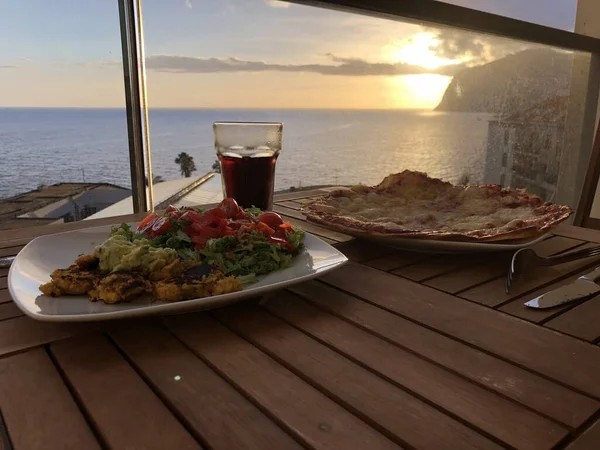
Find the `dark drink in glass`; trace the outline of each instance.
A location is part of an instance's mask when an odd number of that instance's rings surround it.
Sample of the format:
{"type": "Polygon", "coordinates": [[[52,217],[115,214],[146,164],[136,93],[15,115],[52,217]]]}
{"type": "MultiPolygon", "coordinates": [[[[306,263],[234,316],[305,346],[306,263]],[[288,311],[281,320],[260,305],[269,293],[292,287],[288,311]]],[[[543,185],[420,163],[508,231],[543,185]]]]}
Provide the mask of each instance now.
{"type": "Polygon", "coordinates": [[[282,123],[228,122],[217,122],[213,125],[215,137],[215,145],[220,164],[224,197],[230,197],[235,199],[239,205],[245,208],[256,207],[262,210],[272,210],[276,162],[281,149],[282,133],[282,123]]]}
{"type": "Polygon", "coordinates": [[[219,157],[222,177],[226,196],[234,198],[240,206],[244,208],[255,207],[265,210],[269,210],[272,206],[274,188],[275,166],[278,155],[253,157],[241,156],[243,157],[220,155],[219,157]]]}

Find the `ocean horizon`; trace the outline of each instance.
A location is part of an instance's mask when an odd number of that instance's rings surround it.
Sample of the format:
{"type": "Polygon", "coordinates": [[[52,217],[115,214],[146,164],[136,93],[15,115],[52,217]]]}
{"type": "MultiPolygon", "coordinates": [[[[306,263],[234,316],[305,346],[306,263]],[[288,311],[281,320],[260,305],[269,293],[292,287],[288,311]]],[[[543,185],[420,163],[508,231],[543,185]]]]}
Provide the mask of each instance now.
{"type": "MultiPolygon", "coordinates": [[[[167,180],[181,178],[179,166],[173,161],[179,152],[187,152],[194,158],[198,175],[209,172],[216,158],[213,144],[212,123],[216,121],[283,121],[283,149],[277,164],[276,189],[327,184],[377,183],[388,174],[406,169],[417,170],[454,182],[466,175],[471,182],[483,182],[487,140],[487,126],[492,114],[441,112],[418,110],[261,109],[196,109],[154,108],[149,111],[153,174],[167,180]]],[[[130,188],[130,179],[125,108],[93,108],[1,107],[0,115],[0,198],[6,198],[45,185],[63,182],[105,182],[130,188]]]]}

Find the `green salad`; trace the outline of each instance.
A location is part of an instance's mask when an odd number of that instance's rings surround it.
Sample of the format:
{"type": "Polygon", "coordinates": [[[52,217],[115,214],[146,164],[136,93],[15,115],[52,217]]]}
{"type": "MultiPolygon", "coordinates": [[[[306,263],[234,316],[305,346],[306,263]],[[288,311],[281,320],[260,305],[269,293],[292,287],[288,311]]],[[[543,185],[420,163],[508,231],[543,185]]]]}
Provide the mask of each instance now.
{"type": "MultiPolygon", "coordinates": [[[[277,213],[261,211],[253,208],[244,210],[238,206],[234,199],[228,198],[215,208],[204,211],[188,207],[178,208],[170,206],[164,214],[151,213],[134,230],[126,224],[112,228],[111,237],[119,236],[116,240],[120,245],[116,250],[120,256],[130,248],[144,257],[144,264],[153,264],[152,258],[170,258],[176,254],[181,260],[195,260],[211,265],[227,275],[235,275],[245,281],[253,281],[255,277],[288,267],[292,264],[292,258],[302,250],[305,232],[283,220],[277,213]],[[151,251],[148,246],[158,249],[168,249],[168,253],[151,251]]],[[[100,259],[115,257],[107,250],[103,254],[99,254],[100,259]]],[[[130,254],[128,261],[135,258],[130,254]]]]}

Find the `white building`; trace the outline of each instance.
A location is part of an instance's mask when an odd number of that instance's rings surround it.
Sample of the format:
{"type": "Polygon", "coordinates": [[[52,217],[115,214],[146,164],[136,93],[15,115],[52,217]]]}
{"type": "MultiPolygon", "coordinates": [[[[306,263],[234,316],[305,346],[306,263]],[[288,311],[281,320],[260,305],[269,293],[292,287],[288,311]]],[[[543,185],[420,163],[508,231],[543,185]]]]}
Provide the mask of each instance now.
{"type": "Polygon", "coordinates": [[[488,135],[485,178],[486,184],[499,184],[505,187],[523,188],[550,202],[555,196],[564,141],[566,112],[568,97],[558,96],[542,102],[527,110],[515,113],[505,117],[491,120],[488,126],[488,135]]]}

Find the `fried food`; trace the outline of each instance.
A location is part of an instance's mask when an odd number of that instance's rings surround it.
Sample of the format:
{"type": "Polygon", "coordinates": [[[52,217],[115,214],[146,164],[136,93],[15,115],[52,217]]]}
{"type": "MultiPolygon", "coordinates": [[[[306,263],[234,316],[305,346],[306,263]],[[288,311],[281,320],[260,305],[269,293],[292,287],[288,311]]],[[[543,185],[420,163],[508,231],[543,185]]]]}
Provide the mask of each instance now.
{"type": "Polygon", "coordinates": [[[241,282],[236,276],[224,276],[220,273],[216,272],[198,279],[190,277],[182,277],[178,279],[157,282],[154,287],[154,294],[156,298],[162,301],[173,302],[196,298],[200,298],[239,291],[241,288],[241,282]]]}
{"type": "Polygon", "coordinates": [[[55,297],[63,295],[85,295],[88,291],[92,290],[101,276],[98,272],[88,270],[84,270],[75,264],[66,269],[58,269],[52,272],[51,277],[52,281],[41,286],[40,288],[44,294],[55,297]]]}
{"type": "Polygon", "coordinates": [[[89,291],[90,300],[101,300],[107,304],[111,304],[130,301],[134,298],[142,294],[152,292],[152,286],[150,282],[145,279],[142,275],[133,273],[114,273],[102,278],[97,284],[95,288],[89,291]]]}
{"type": "Polygon", "coordinates": [[[78,257],[75,261],[75,264],[81,269],[88,270],[92,270],[98,268],[99,263],[99,259],[93,255],[83,254],[78,257]]]}
{"type": "Polygon", "coordinates": [[[183,261],[178,259],[159,270],[153,271],[149,273],[148,278],[151,281],[155,282],[159,281],[168,280],[180,277],[188,270],[196,266],[200,265],[200,263],[196,261],[183,261]]]}
{"type": "Polygon", "coordinates": [[[144,294],[150,294],[158,300],[171,302],[211,296],[239,291],[242,285],[241,281],[235,276],[226,276],[219,270],[214,267],[194,261],[183,261],[178,259],[160,269],[149,273],[125,271],[113,273],[102,272],[99,267],[98,259],[91,255],[80,255],[77,259],[75,264],[66,269],[57,269],[51,275],[51,282],[41,285],[40,289],[43,294],[54,297],[58,297],[66,295],[87,295],[91,301],[102,301],[107,304],[112,304],[131,301],[144,294]]]}

